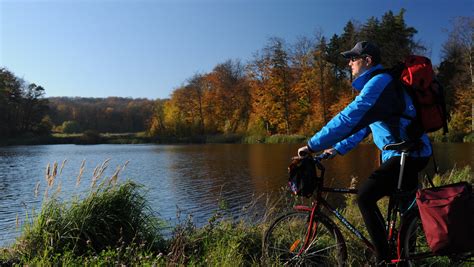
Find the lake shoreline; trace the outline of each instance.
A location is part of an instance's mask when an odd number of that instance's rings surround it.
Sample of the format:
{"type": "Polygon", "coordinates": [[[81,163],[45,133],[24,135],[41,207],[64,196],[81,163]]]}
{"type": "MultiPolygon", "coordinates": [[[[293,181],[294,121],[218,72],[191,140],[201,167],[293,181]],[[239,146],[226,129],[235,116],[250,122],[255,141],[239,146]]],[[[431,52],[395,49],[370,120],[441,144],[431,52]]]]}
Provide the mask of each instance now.
{"type": "Polygon", "coordinates": [[[238,134],[198,135],[200,136],[178,137],[149,137],[144,132],[138,133],[96,134],[91,137],[87,137],[83,134],[57,134],[41,136],[37,136],[29,135],[12,138],[8,138],[0,141],[0,146],[36,145],[72,144],[82,145],[105,144],[252,144],[265,143],[269,144],[286,143],[304,143],[307,137],[299,135],[284,135],[260,136],[249,136],[238,134]]]}
{"type": "MultiPolygon", "coordinates": [[[[82,134],[56,134],[40,136],[27,135],[0,140],[0,146],[37,145],[72,144],[82,145],[105,144],[260,144],[293,144],[304,143],[311,137],[297,134],[289,135],[277,134],[268,136],[258,135],[229,134],[202,135],[183,137],[150,137],[145,132],[131,133],[102,133],[91,132],[82,134]]],[[[470,143],[474,142],[474,134],[472,133],[460,138],[456,138],[456,141],[452,141],[449,136],[434,135],[429,137],[433,143],[470,143]]],[[[373,143],[372,140],[367,140],[362,143],[373,143]]]]}

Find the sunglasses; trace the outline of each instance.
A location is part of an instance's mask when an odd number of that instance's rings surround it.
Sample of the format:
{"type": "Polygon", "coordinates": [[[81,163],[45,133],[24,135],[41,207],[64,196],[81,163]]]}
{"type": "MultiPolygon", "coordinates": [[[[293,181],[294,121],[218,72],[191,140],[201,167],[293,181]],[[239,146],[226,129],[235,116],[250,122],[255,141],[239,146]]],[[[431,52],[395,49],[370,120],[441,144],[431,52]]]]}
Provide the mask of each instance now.
{"type": "Polygon", "coordinates": [[[352,58],[351,56],[349,60],[352,62],[354,62],[362,58],[363,57],[357,56],[353,56],[352,58]]]}
{"type": "Polygon", "coordinates": [[[353,56],[348,59],[352,62],[354,62],[360,59],[365,58],[368,56],[366,55],[363,55],[359,56],[353,56]]]}

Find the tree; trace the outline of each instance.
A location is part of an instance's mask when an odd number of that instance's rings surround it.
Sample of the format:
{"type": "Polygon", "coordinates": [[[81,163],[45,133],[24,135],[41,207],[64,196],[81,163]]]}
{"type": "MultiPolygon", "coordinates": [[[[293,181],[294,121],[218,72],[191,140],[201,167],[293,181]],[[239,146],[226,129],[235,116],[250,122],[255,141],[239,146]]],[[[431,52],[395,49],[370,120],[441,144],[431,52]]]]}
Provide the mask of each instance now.
{"type": "Polygon", "coordinates": [[[185,87],[189,94],[191,98],[190,104],[193,104],[189,107],[192,112],[194,121],[197,122],[198,130],[201,135],[205,133],[204,118],[203,96],[206,89],[206,83],[204,80],[202,75],[196,74],[188,81],[188,85],[185,87]]]}
{"type": "Polygon", "coordinates": [[[100,132],[120,133],[129,132],[139,132],[147,130],[152,116],[154,101],[140,98],[136,99],[117,97],[98,98],[70,97],[53,97],[48,99],[49,105],[49,109],[48,113],[54,125],[60,125],[66,121],[76,121],[85,129],[91,129],[100,132]]]}
{"type": "Polygon", "coordinates": [[[361,40],[365,40],[373,42],[379,46],[381,51],[382,63],[386,66],[392,66],[401,61],[407,56],[414,53],[416,51],[418,54],[426,50],[420,43],[414,40],[414,35],[418,32],[415,28],[407,26],[404,19],[405,9],[401,9],[397,16],[391,11],[386,12],[382,17],[381,23],[377,18],[373,17],[369,18],[367,22],[362,27],[359,34],[361,40]]]}
{"type": "Polygon", "coordinates": [[[318,70],[318,84],[320,95],[319,93],[319,98],[322,110],[322,114],[324,125],[329,121],[328,114],[328,99],[329,97],[327,93],[329,87],[326,81],[326,78],[328,70],[327,51],[327,47],[325,38],[321,35],[318,39],[317,49],[314,52],[314,59],[315,66],[318,70]]]}
{"type": "Polygon", "coordinates": [[[13,73],[8,70],[4,68],[0,68],[0,136],[11,136],[17,132],[18,125],[18,121],[17,119],[20,106],[21,95],[20,82],[13,73]]]}
{"type": "Polygon", "coordinates": [[[442,61],[438,69],[439,73],[439,79],[445,87],[446,96],[448,107],[455,113],[459,113],[458,118],[463,118],[464,131],[474,131],[474,122],[472,118],[474,115],[474,106],[472,101],[474,80],[473,73],[473,55],[474,47],[472,37],[474,34],[474,18],[458,17],[453,22],[452,29],[449,33],[448,40],[443,44],[442,55],[442,61]]]}
{"type": "Polygon", "coordinates": [[[295,44],[291,54],[293,82],[292,89],[297,98],[296,105],[293,112],[295,115],[293,121],[296,129],[300,129],[303,133],[306,129],[317,117],[313,110],[315,110],[313,106],[316,102],[317,96],[317,74],[314,67],[314,56],[315,42],[308,38],[300,38],[295,44]]]}
{"type": "Polygon", "coordinates": [[[336,38],[330,42],[329,46],[330,50],[330,54],[336,52],[337,59],[341,59],[340,61],[333,62],[333,64],[336,64],[338,69],[343,73],[345,73],[344,77],[349,77],[352,81],[352,74],[350,69],[347,63],[347,60],[341,58],[340,52],[347,51],[353,48],[353,47],[357,42],[359,38],[359,32],[354,21],[351,20],[346,23],[340,38],[336,38]],[[339,47],[339,50],[334,50],[339,47]]]}
{"type": "Polygon", "coordinates": [[[204,76],[208,89],[205,96],[207,124],[209,128],[215,128],[216,131],[223,133],[233,133],[240,129],[245,131],[249,119],[250,99],[248,81],[245,75],[243,65],[238,61],[229,60],[217,65],[212,72],[204,76]]]}
{"type": "Polygon", "coordinates": [[[166,124],[165,119],[165,103],[169,100],[163,100],[157,99],[153,107],[153,114],[150,120],[150,122],[148,128],[148,133],[152,136],[167,136],[168,134],[165,124],[166,124]]]}
{"type": "Polygon", "coordinates": [[[22,132],[32,132],[37,125],[40,124],[43,118],[46,114],[48,109],[47,100],[43,98],[45,93],[44,88],[33,83],[27,85],[25,84],[22,88],[22,102],[21,100],[22,109],[21,107],[20,130],[22,132]]]}
{"type": "Polygon", "coordinates": [[[257,120],[263,120],[269,133],[284,133],[288,134],[293,131],[292,124],[293,108],[295,104],[296,96],[291,90],[292,78],[291,71],[289,65],[289,57],[287,52],[284,47],[284,40],[277,38],[270,38],[268,44],[263,50],[263,57],[257,57],[251,65],[249,75],[255,80],[251,83],[253,94],[252,93],[253,101],[252,106],[257,120]]]}
{"type": "Polygon", "coordinates": [[[37,133],[41,132],[43,134],[46,128],[44,127],[39,127],[47,111],[47,100],[43,99],[44,93],[44,88],[33,83],[30,84],[18,78],[11,72],[4,68],[0,68],[0,136],[4,136],[8,137],[21,134],[28,132],[37,133]]]}

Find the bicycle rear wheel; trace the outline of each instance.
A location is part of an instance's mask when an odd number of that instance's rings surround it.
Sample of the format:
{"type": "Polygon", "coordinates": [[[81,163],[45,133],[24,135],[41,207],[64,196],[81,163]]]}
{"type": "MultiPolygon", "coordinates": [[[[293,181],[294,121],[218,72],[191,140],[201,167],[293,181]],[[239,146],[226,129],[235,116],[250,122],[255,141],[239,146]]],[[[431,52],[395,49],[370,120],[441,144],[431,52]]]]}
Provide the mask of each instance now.
{"type": "Polygon", "coordinates": [[[342,235],[336,225],[325,215],[319,212],[314,215],[313,223],[311,227],[317,227],[317,234],[305,249],[303,249],[308,229],[308,226],[311,214],[308,212],[291,212],[276,219],[266,232],[263,242],[263,254],[266,260],[278,263],[283,263],[287,265],[306,266],[344,266],[347,258],[346,246],[342,235]]]}
{"type": "Polygon", "coordinates": [[[427,242],[419,214],[417,210],[409,216],[407,217],[402,226],[400,236],[401,256],[406,259],[404,266],[452,266],[448,257],[434,256],[427,242]]]}

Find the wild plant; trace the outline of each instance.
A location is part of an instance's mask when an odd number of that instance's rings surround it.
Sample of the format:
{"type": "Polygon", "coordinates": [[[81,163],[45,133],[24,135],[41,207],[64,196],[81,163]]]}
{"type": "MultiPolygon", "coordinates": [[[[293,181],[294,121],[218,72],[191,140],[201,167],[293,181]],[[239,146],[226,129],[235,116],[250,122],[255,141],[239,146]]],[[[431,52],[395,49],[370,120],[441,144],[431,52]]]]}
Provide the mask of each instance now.
{"type": "MultiPolygon", "coordinates": [[[[158,252],[164,249],[164,240],[161,234],[162,223],[153,211],[146,200],[141,186],[132,181],[128,181],[118,184],[118,176],[128,163],[118,167],[111,177],[102,179],[110,160],[106,160],[94,169],[89,192],[84,198],[75,197],[66,201],[60,201],[61,182],[56,181],[63,169],[66,161],[58,168],[58,163],[49,164],[46,168],[45,179],[47,184],[41,209],[38,214],[34,214],[31,220],[26,220],[22,233],[13,248],[21,258],[27,262],[35,258],[52,259],[57,255],[64,255],[68,253],[77,256],[98,255],[102,251],[112,248],[125,248],[132,248],[137,247],[143,252],[158,252]],[[50,195],[51,190],[56,183],[56,191],[50,195]]],[[[85,167],[85,162],[83,161],[75,183],[78,187],[85,167]]],[[[38,183],[35,188],[35,192],[39,191],[38,183]]]]}

